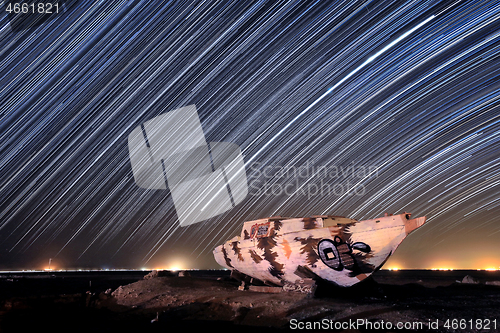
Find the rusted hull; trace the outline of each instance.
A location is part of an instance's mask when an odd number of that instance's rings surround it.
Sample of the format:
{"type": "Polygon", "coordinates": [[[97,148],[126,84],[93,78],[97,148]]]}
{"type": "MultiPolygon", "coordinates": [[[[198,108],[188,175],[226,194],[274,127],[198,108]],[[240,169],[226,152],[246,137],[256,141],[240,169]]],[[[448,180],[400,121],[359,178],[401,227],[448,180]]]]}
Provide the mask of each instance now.
{"type": "Polygon", "coordinates": [[[237,236],[214,249],[214,257],[219,264],[231,270],[235,270],[271,285],[282,285],[286,283],[301,283],[304,278],[324,279],[340,286],[351,286],[361,281],[380,268],[408,234],[425,223],[425,217],[411,219],[411,214],[404,213],[398,215],[381,217],[376,219],[360,221],[328,216],[301,218],[272,218],[245,222],[241,235],[237,236]]]}

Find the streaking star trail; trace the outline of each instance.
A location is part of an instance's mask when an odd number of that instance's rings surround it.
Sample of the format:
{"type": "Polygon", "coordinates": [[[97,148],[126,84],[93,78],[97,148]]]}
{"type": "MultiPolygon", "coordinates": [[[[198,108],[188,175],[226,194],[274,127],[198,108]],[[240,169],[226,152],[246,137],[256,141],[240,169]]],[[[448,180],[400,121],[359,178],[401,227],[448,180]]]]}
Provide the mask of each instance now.
{"type": "Polygon", "coordinates": [[[329,214],[364,220],[390,213],[412,212],[416,216],[427,216],[427,223],[412,234],[389,260],[403,268],[432,268],[445,261],[458,268],[500,267],[500,225],[498,220],[500,173],[500,3],[476,1],[410,1],[392,2],[356,1],[246,2],[78,1],[65,1],[56,17],[31,27],[13,29],[4,2],[0,16],[0,266],[5,269],[42,267],[50,257],[58,267],[157,267],[180,260],[194,268],[219,268],[212,256],[213,247],[240,233],[243,222],[274,215],[297,216],[329,214]],[[202,222],[180,227],[171,191],[146,189],[135,185],[127,142],[129,134],[148,120],[188,105],[196,105],[206,142],[228,142],[241,147],[248,181],[248,196],[234,208],[202,222]]]}

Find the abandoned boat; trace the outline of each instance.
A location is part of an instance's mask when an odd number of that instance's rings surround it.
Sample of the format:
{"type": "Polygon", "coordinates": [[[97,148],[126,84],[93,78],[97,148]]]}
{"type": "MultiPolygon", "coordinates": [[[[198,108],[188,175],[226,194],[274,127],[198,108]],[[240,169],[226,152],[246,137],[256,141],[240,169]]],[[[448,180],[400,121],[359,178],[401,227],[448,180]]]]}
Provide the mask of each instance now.
{"type": "Polygon", "coordinates": [[[406,212],[398,215],[387,214],[383,217],[360,221],[338,216],[326,215],[298,218],[274,217],[244,222],[241,234],[215,248],[213,252],[216,261],[222,266],[232,271],[232,275],[243,281],[253,283],[257,282],[272,286],[302,285],[308,281],[325,280],[343,287],[349,287],[365,279],[382,267],[389,257],[409,233],[423,225],[426,217],[411,218],[411,214],[406,212]]]}

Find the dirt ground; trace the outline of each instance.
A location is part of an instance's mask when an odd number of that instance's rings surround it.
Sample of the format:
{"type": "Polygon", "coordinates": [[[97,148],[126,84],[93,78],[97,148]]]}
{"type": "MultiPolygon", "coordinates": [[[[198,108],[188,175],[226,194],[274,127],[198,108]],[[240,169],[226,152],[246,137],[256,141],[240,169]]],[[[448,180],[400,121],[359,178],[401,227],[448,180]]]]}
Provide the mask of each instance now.
{"type": "Polygon", "coordinates": [[[134,332],[153,331],[164,332],[217,329],[221,332],[232,331],[272,332],[290,330],[346,332],[500,332],[500,286],[486,285],[483,280],[476,284],[462,284],[450,279],[427,279],[419,277],[386,276],[376,277],[350,288],[337,288],[321,283],[314,294],[305,294],[296,292],[264,293],[238,289],[239,283],[226,275],[210,278],[194,276],[179,277],[174,273],[125,284],[105,290],[65,295],[57,294],[32,297],[11,297],[5,300],[0,315],[0,330],[7,332],[21,332],[49,326],[51,331],[134,332]]]}

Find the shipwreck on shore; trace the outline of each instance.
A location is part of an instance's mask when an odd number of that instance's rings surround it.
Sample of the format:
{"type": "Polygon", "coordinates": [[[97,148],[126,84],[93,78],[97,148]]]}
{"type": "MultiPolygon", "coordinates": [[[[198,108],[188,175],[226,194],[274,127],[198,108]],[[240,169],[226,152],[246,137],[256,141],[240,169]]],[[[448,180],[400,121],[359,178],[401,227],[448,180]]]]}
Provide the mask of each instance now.
{"type": "Polygon", "coordinates": [[[222,266],[232,271],[232,276],[246,283],[283,287],[290,290],[312,284],[318,280],[325,280],[342,287],[349,287],[365,279],[382,267],[387,260],[409,233],[423,225],[426,217],[411,218],[411,214],[406,212],[398,215],[387,214],[383,217],[360,221],[339,216],[325,215],[298,218],[274,217],[245,222],[240,236],[235,237],[214,249],[215,260],[222,266]]]}

